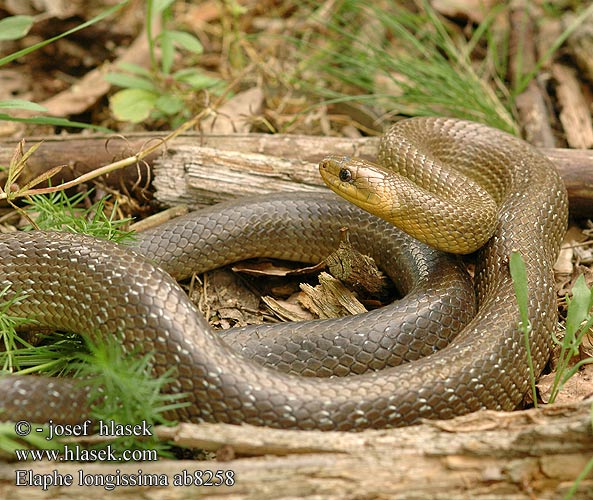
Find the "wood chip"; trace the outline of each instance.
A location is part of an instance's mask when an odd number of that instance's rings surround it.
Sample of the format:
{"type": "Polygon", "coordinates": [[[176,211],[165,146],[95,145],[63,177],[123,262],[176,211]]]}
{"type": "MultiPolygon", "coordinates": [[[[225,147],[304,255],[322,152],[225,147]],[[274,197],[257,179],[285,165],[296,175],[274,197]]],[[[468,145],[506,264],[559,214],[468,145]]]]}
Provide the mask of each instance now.
{"type": "Polygon", "coordinates": [[[302,284],[301,288],[305,294],[301,300],[302,305],[310,310],[320,318],[333,318],[367,312],[366,308],[358,300],[353,293],[349,290],[337,279],[325,272],[321,272],[319,278],[319,285],[315,287],[307,284],[302,284]]]}

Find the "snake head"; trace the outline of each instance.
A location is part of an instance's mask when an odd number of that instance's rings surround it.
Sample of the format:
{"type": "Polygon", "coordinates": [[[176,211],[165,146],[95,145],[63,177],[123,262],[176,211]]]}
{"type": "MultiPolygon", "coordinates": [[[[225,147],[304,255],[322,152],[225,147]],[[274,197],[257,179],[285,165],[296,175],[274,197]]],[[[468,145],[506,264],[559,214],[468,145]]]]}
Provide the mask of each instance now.
{"type": "Polygon", "coordinates": [[[385,202],[385,198],[380,196],[387,174],[383,168],[364,159],[345,156],[337,156],[333,155],[325,157],[319,164],[320,173],[325,183],[340,196],[362,208],[373,213],[377,213],[385,202]]]}

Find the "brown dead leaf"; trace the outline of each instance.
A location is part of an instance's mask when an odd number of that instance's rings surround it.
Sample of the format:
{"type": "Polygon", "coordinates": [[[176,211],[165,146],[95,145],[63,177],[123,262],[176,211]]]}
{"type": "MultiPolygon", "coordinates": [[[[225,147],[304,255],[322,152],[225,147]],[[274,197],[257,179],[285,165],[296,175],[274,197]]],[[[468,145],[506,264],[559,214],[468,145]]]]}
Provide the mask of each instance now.
{"type": "Polygon", "coordinates": [[[558,100],[558,105],[560,109],[559,118],[563,128],[568,145],[573,148],[580,149],[587,149],[593,147],[593,124],[587,100],[581,89],[581,83],[576,72],[572,67],[562,64],[552,64],[552,74],[556,84],[556,96],[558,100]]]}
{"type": "Polygon", "coordinates": [[[188,4],[184,13],[180,15],[180,21],[190,26],[200,27],[204,25],[220,18],[223,10],[220,2],[213,0],[206,0],[194,5],[192,4],[188,4]]]}
{"type": "Polygon", "coordinates": [[[244,262],[240,262],[232,266],[232,271],[258,277],[264,276],[285,277],[315,274],[326,266],[322,263],[312,266],[308,266],[295,268],[288,265],[285,266],[277,262],[267,261],[263,261],[253,262],[248,261],[244,262]]]}
{"type": "Polygon", "coordinates": [[[26,94],[23,93],[23,89],[27,89],[26,80],[23,72],[11,69],[2,69],[0,72],[0,100],[5,100],[17,98],[24,99],[30,99],[30,93],[26,94]]]}
{"type": "Polygon", "coordinates": [[[558,258],[554,266],[554,270],[556,273],[570,275],[573,271],[573,266],[572,261],[574,253],[574,249],[576,244],[580,243],[586,239],[582,231],[579,227],[572,225],[565,235],[558,258]]]}
{"type": "Polygon", "coordinates": [[[451,18],[464,18],[478,24],[484,20],[486,15],[497,3],[495,0],[433,0],[432,6],[436,11],[445,16],[451,18]]]}
{"type": "MultiPolygon", "coordinates": [[[[27,80],[23,72],[10,69],[2,69],[0,72],[0,101],[18,98],[27,100],[31,100],[31,94],[27,80]]],[[[25,128],[25,124],[3,120],[0,123],[0,137],[20,137],[25,128]]],[[[17,110],[10,110],[12,116],[21,116],[23,111],[17,110]]],[[[6,109],[0,109],[0,112],[6,112],[6,109]]]]}
{"type": "Polygon", "coordinates": [[[254,87],[237,94],[218,109],[214,115],[208,117],[202,121],[201,128],[209,134],[219,134],[224,135],[228,134],[247,133],[251,131],[251,123],[250,116],[261,113],[264,97],[263,90],[259,87],[254,87]]]}

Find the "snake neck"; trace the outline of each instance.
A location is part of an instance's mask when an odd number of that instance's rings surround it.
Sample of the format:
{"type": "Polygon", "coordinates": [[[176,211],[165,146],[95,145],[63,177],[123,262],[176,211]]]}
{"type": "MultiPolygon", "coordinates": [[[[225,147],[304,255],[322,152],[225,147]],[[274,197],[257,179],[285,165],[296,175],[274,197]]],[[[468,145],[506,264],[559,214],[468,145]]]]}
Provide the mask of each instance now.
{"type": "MultiPolygon", "coordinates": [[[[339,195],[363,209],[391,223],[415,238],[442,251],[459,254],[471,253],[482,247],[493,234],[498,214],[498,207],[491,195],[476,182],[453,171],[446,171],[435,162],[428,158],[421,160],[425,168],[412,176],[405,176],[360,158],[329,156],[320,163],[320,172],[327,185],[339,195]]],[[[408,160],[403,155],[402,162],[408,160]]]]}

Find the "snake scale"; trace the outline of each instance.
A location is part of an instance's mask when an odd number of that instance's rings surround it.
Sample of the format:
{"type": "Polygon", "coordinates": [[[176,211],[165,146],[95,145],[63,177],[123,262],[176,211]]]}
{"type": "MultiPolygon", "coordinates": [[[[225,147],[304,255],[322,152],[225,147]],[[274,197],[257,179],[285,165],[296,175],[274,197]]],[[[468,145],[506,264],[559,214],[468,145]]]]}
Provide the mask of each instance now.
{"type": "MultiPolygon", "coordinates": [[[[462,288],[463,274],[453,260],[403,234],[388,223],[332,194],[278,194],[225,203],[188,215],[141,236],[135,250],[79,235],[39,232],[0,234],[0,287],[10,286],[10,293],[26,292],[26,297],[10,307],[10,314],[35,318],[40,324],[90,335],[109,335],[121,330],[125,348],[139,347],[139,353],[154,353],[154,372],[176,367],[176,379],[168,390],[187,392],[190,405],[171,415],[181,420],[256,424],[282,428],[350,430],[408,425],[426,418],[446,418],[485,408],[511,410],[520,402],[528,387],[528,367],[508,265],[511,250],[519,250],[526,262],[529,289],[530,345],[537,374],[548,360],[550,341],[556,319],[552,269],[567,222],[567,196],[563,185],[552,164],[527,143],[490,127],[455,119],[421,118],[399,121],[383,137],[378,161],[404,172],[421,188],[388,203],[381,196],[396,177],[357,161],[331,158],[321,163],[321,171],[337,167],[338,183],[327,182],[347,197],[360,172],[365,191],[356,191],[353,201],[387,219],[402,219],[407,230],[416,236],[443,230],[444,247],[452,247],[450,234],[473,235],[487,242],[477,251],[475,281],[479,310],[464,328],[467,318],[445,319],[444,311],[456,306],[472,310],[472,298],[433,298],[445,288],[462,288]],[[382,362],[387,368],[349,377],[317,378],[303,377],[262,366],[230,348],[209,326],[169,274],[178,277],[256,255],[316,263],[335,248],[340,226],[348,225],[353,245],[372,255],[391,276],[400,275],[400,289],[411,296],[394,314],[428,329],[429,355],[410,363],[382,362]],[[457,226],[475,196],[492,200],[485,217],[493,218],[493,228],[482,235],[478,226],[457,226]],[[405,204],[421,202],[427,195],[434,205],[451,202],[462,210],[447,209],[449,220],[437,218],[430,212],[407,211],[405,204]],[[442,322],[445,330],[462,329],[447,347],[434,326],[442,322]],[[433,184],[440,184],[436,203],[427,190],[433,184]],[[465,189],[461,175],[473,180],[478,188],[465,189]]],[[[305,323],[306,334],[315,329],[322,337],[304,358],[285,336],[274,337],[271,356],[304,372],[335,365],[330,339],[368,336],[352,354],[348,343],[342,346],[350,365],[361,368],[374,363],[371,352],[388,359],[400,347],[384,347],[384,338],[394,328],[389,311],[328,323],[305,323]]],[[[89,413],[84,390],[73,381],[24,376],[6,376],[0,379],[0,405],[11,420],[79,422],[89,413]]],[[[404,327],[394,337],[412,353],[411,360],[422,350],[404,327]]],[[[466,254],[476,242],[455,251],[466,254]]]]}

